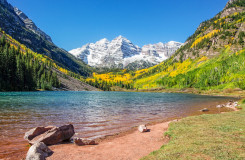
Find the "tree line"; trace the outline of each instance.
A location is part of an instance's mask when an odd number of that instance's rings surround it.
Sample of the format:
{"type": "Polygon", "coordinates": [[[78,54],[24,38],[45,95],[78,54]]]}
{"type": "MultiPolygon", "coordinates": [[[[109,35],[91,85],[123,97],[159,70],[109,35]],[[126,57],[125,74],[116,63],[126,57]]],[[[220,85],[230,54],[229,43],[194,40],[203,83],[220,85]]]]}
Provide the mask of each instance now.
{"type": "Polygon", "coordinates": [[[117,87],[128,89],[134,89],[133,83],[128,83],[120,81],[118,81],[115,83],[105,81],[96,79],[94,80],[88,80],[87,83],[90,84],[90,85],[100,89],[104,91],[111,91],[112,89],[112,87],[119,86],[117,87]]]}

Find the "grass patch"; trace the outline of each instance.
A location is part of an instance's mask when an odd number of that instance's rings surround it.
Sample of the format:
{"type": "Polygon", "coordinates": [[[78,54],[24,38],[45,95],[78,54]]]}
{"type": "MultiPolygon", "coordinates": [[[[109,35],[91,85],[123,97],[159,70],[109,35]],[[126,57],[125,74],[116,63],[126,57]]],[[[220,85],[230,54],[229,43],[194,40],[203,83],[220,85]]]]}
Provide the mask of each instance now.
{"type": "MultiPolygon", "coordinates": [[[[183,160],[187,159],[189,160],[196,159],[200,160],[205,159],[211,160],[215,159],[220,160],[245,160],[245,110],[243,110],[236,112],[231,112],[222,114],[210,115],[204,115],[192,117],[188,117],[183,119],[179,122],[175,122],[171,123],[169,128],[165,135],[171,138],[169,143],[163,146],[158,150],[153,152],[149,155],[141,159],[144,160],[153,159],[176,160],[180,159],[183,160]]],[[[241,101],[241,103],[244,103],[240,106],[245,106],[245,100],[241,101]]]]}
{"type": "Polygon", "coordinates": [[[245,110],[245,99],[242,99],[240,102],[238,107],[236,108],[243,110],[245,110]]]}
{"type": "Polygon", "coordinates": [[[243,99],[242,101],[241,99],[241,104],[245,104],[245,99],[243,99]]]}

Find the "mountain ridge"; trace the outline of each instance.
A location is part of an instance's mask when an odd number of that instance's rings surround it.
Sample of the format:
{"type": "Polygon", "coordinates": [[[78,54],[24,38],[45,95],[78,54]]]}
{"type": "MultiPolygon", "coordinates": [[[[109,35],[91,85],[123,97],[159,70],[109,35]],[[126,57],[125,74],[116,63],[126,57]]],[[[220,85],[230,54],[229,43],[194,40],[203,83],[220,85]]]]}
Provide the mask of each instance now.
{"type": "Polygon", "coordinates": [[[93,67],[106,68],[128,68],[127,66],[134,65],[139,65],[136,68],[132,67],[132,69],[145,68],[141,64],[149,64],[145,67],[149,67],[159,63],[171,56],[171,55],[183,44],[179,42],[171,41],[165,44],[161,42],[154,44],[144,45],[141,49],[139,46],[135,45],[130,41],[126,38],[120,35],[111,41],[105,38],[100,40],[95,43],[89,43],[79,48],[68,51],[75,56],[83,60],[84,62],[93,67]]]}
{"type": "Polygon", "coordinates": [[[28,18],[28,16],[19,9],[15,7],[14,6],[14,10],[15,12],[24,23],[26,28],[27,28],[40,36],[44,37],[47,40],[52,43],[53,43],[51,37],[46,34],[46,33],[36,26],[36,25],[32,20],[28,18]]]}
{"type": "Polygon", "coordinates": [[[7,0],[0,0],[0,26],[4,31],[15,39],[19,42],[25,45],[32,50],[36,52],[47,56],[54,60],[60,66],[64,68],[72,71],[86,77],[92,75],[92,69],[83,62],[73,56],[63,49],[60,48],[55,45],[50,37],[35,25],[35,23],[26,16],[23,12],[18,9],[13,7],[7,0]]]}

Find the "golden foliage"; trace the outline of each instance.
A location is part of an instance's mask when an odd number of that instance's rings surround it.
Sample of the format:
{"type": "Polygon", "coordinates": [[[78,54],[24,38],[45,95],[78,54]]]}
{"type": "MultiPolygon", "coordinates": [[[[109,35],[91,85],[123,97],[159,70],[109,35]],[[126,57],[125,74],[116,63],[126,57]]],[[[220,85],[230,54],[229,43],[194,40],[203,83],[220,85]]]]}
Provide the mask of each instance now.
{"type": "Polygon", "coordinates": [[[208,58],[205,56],[201,57],[197,62],[199,63],[200,62],[206,61],[208,58]]]}
{"type": "Polygon", "coordinates": [[[214,36],[215,34],[220,32],[220,30],[214,30],[209,33],[203,36],[196,39],[193,43],[191,47],[192,49],[194,47],[199,43],[206,38],[210,38],[214,36]]]}
{"type": "Polygon", "coordinates": [[[187,60],[182,63],[175,63],[174,65],[176,69],[174,71],[170,72],[169,76],[172,77],[174,77],[180,74],[183,74],[187,72],[189,68],[189,67],[191,64],[192,63],[190,59],[187,60]]]}
{"type": "Polygon", "coordinates": [[[92,78],[88,78],[87,81],[91,81],[94,82],[96,81],[101,82],[103,81],[108,83],[115,84],[121,82],[123,82],[127,84],[132,83],[132,76],[128,73],[123,74],[123,75],[115,73],[109,72],[111,73],[101,74],[93,73],[93,77],[92,78]]]}
{"type": "Polygon", "coordinates": [[[0,31],[0,36],[4,36],[3,35],[7,38],[5,39],[10,42],[10,45],[16,49],[18,49],[19,48],[21,53],[24,54],[32,54],[35,60],[37,60],[41,63],[45,63],[49,64],[50,67],[53,67],[57,69],[63,73],[67,75],[76,75],[76,78],[79,77],[78,79],[80,80],[84,78],[83,77],[78,75],[59,66],[49,57],[42,54],[37,53],[28,48],[24,45],[20,43],[16,40],[11,37],[11,36],[7,34],[3,31],[0,31]]]}

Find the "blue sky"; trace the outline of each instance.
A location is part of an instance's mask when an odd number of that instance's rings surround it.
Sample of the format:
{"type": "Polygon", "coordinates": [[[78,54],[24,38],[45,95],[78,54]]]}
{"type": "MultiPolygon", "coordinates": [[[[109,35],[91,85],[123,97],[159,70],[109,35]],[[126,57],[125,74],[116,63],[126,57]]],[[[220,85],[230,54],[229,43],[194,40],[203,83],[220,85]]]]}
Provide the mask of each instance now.
{"type": "Polygon", "coordinates": [[[12,5],[17,7],[27,14],[37,25],[41,29],[51,36],[55,44],[62,48],[69,50],[80,47],[85,44],[91,42],[95,42],[103,38],[111,40],[119,35],[121,35],[127,38],[137,45],[142,46],[146,44],[162,42],[167,42],[172,40],[176,41],[183,42],[193,33],[202,21],[212,18],[214,16],[223,9],[228,0],[20,0],[8,0],[12,5]]]}

